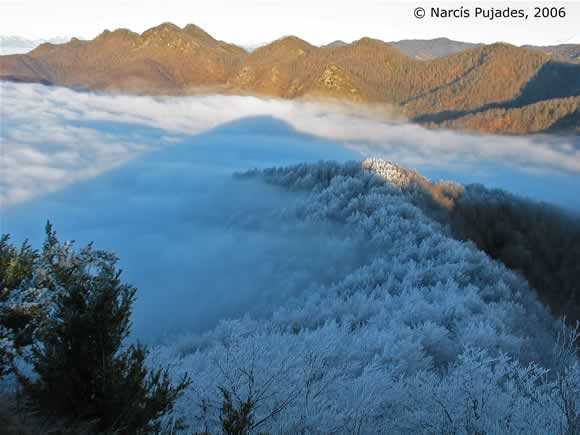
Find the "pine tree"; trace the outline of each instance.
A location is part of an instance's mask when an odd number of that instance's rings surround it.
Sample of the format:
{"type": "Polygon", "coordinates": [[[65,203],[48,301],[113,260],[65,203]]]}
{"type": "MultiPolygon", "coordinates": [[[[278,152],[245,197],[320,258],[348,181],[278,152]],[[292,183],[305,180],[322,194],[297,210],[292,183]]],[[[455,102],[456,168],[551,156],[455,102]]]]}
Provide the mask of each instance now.
{"type": "Polygon", "coordinates": [[[51,226],[47,224],[47,237],[41,262],[45,269],[45,284],[53,294],[52,305],[45,322],[38,334],[38,343],[34,346],[32,362],[39,379],[21,378],[26,390],[39,410],[51,415],[92,422],[96,431],[135,434],[158,429],[157,419],[171,410],[176,400],[190,382],[186,375],[176,386],[172,385],[167,369],[149,370],[145,364],[147,349],[140,345],[122,346],[130,331],[131,309],[137,289],[121,281],[121,271],[116,269],[117,258],[109,252],[93,250],[90,244],[77,254],[73,251],[71,244],[60,245],[51,226]]]}
{"type": "Polygon", "coordinates": [[[255,403],[253,399],[241,400],[239,404],[235,404],[230,391],[222,387],[220,389],[223,395],[222,412],[221,418],[222,422],[222,428],[225,435],[249,435],[251,430],[254,426],[254,418],[253,414],[255,403]]]}

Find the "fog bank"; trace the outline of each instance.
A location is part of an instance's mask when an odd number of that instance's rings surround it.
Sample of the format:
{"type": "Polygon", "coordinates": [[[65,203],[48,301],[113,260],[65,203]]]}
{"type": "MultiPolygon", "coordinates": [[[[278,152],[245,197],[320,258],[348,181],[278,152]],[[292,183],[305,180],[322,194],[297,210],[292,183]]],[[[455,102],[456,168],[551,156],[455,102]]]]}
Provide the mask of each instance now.
{"type": "MultiPolygon", "coordinates": [[[[286,131],[288,137],[303,133],[334,143],[336,151],[329,151],[325,157],[332,158],[346,147],[361,157],[379,156],[419,170],[429,176],[451,178],[463,182],[482,182],[533,196],[537,192],[541,199],[550,197],[548,190],[563,190],[559,186],[571,186],[573,180],[577,181],[580,173],[580,144],[578,138],[534,137],[515,137],[469,134],[451,131],[433,130],[391,120],[387,113],[374,111],[356,106],[231,96],[145,97],[83,93],[64,88],[2,82],[0,86],[2,118],[2,176],[0,180],[0,203],[7,206],[47,193],[121,165],[143,153],[180,143],[234,121],[265,117],[283,121],[291,128],[286,131]],[[553,184],[546,186],[545,180],[551,180],[553,184]]],[[[268,137],[270,128],[261,123],[258,130],[249,122],[229,131],[233,141],[243,142],[251,134],[268,137]]],[[[557,202],[561,204],[574,200],[571,194],[557,202]]],[[[282,135],[276,134],[278,142],[282,135]]]]}

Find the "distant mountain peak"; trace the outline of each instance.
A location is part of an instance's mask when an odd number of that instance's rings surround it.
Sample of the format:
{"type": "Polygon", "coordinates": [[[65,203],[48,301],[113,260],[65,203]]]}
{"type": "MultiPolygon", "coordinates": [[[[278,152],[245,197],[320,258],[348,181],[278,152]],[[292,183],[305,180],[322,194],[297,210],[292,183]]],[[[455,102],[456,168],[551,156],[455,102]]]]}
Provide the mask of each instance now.
{"type": "Polygon", "coordinates": [[[196,38],[204,39],[210,41],[216,41],[211,35],[204,30],[198,26],[190,23],[186,25],[183,29],[183,31],[196,38]]]}
{"type": "Polygon", "coordinates": [[[305,47],[311,47],[313,48],[314,46],[308,42],[296,36],[292,35],[288,35],[283,37],[282,37],[275,41],[271,44],[269,45],[293,45],[305,47]]]}
{"type": "Polygon", "coordinates": [[[110,38],[126,37],[130,37],[134,38],[139,36],[139,34],[131,31],[131,30],[124,28],[119,28],[112,31],[106,29],[94,39],[97,40],[102,40],[110,38]]]}
{"type": "Polygon", "coordinates": [[[490,49],[515,49],[520,48],[510,43],[499,41],[497,42],[493,43],[485,46],[483,47],[487,47],[490,49]]]}
{"type": "Polygon", "coordinates": [[[336,48],[343,47],[349,44],[341,40],[336,40],[328,44],[322,46],[322,48],[336,48]]]}
{"type": "Polygon", "coordinates": [[[157,26],[155,26],[145,31],[142,35],[149,34],[147,33],[164,32],[181,32],[182,29],[176,25],[170,22],[164,22],[157,26]]]}
{"type": "Polygon", "coordinates": [[[301,38],[292,35],[288,35],[278,39],[264,46],[257,48],[252,54],[253,57],[261,56],[265,53],[277,53],[277,56],[287,57],[288,56],[293,57],[297,55],[300,56],[313,49],[317,48],[301,38]]]}
{"type": "Polygon", "coordinates": [[[399,49],[384,41],[368,37],[364,37],[360,39],[353,42],[342,47],[338,47],[339,49],[344,48],[350,47],[356,49],[364,49],[369,51],[373,51],[385,55],[397,58],[398,57],[405,57],[399,49]]]}
{"type": "Polygon", "coordinates": [[[389,45],[388,44],[381,40],[380,40],[373,38],[367,37],[363,37],[355,41],[353,41],[351,45],[355,46],[356,45],[385,46],[389,45]]]}

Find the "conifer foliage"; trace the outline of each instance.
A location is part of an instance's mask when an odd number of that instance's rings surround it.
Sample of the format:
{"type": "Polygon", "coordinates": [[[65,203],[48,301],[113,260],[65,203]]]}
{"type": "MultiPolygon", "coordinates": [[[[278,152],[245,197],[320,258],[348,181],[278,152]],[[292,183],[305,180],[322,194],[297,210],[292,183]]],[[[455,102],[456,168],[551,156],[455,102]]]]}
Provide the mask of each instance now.
{"type": "Polygon", "coordinates": [[[104,251],[94,250],[90,244],[79,252],[75,252],[72,243],[61,244],[49,223],[46,230],[47,237],[41,254],[36,260],[32,281],[45,290],[44,315],[35,330],[29,361],[36,372],[33,378],[18,375],[34,407],[43,413],[76,421],[91,421],[95,432],[113,432],[123,434],[136,434],[159,430],[158,418],[169,412],[177,398],[190,382],[186,375],[174,387],[166,369],[148,369],[146,365],[147,349],[141,345],[123,346],[130,331],[131,309],[137,289],[121,281],[121,271],[116,268],[117,259],[114,254],[104,251]]]}

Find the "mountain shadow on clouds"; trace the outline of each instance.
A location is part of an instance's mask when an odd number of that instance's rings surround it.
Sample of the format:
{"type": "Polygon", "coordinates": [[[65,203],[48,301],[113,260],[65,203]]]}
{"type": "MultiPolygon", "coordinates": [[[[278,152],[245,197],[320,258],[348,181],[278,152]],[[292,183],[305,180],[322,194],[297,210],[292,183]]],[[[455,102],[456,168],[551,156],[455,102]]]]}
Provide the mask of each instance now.
{"type": "MultiPolygon", "coordinates": [[[[234,171],[332,158],[342,160],[358,158],[355,153],[318,138],[297,132],[287,124],[269,117],[255,117],[231,122],[196,136],[173,136],[175,143],[147,153],[99,176],[78,183],[7,210],[3,215],[3,232],[10,232],[17,241],[27,237],[38,246],[42,237],[40,230],[48,218],[65,238],[84,243],[92,241],[101,248],[113,250],[120,257],[126,279],[140,289],[135,311],[135,331],[138,336],[147,337],[182,329],[199,330],[212,326],[220,318],[234,317],[248,310],[256,298],[274,303],[267,295],[276,289],[282,294],[306,288],[309,282],[334,279],[334,274],[320,258],[333,259],[344,275],[358,263],[358,254],[351,244],[342,242],[339,231],[313,226],[300,226],[289,216],[279,216],[279,211],[291,205],[300,196],[258,183],[241,183],[231,178],[234,171]]],[[[110,122],[84,123],[119,136],[133,136],[149,144],[162,139],[162,130],[135,125],[110,122]]]]}

